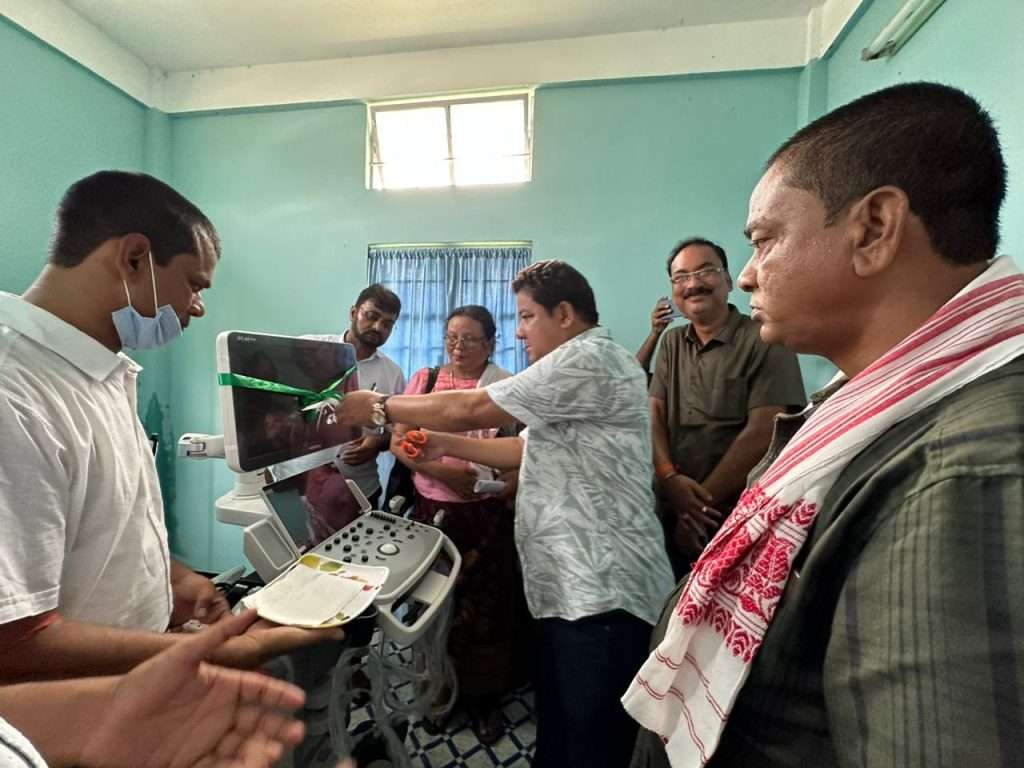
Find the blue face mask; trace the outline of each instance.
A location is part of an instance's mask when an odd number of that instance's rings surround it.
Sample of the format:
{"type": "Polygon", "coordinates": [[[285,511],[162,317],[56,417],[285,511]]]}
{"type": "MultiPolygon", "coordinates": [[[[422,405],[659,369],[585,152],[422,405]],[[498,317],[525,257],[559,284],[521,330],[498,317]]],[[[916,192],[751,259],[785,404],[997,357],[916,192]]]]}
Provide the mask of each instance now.
{"type": "MultiPolygon", "coordinates": [[[[155,317],[147,317],[140,314],[132,305],[127,283],[123,282],[129,305],[112,313],[112,320],[124,348],[139,350],[150,349],[160,347],[178,338],[182,332],[180,321],[171,305],[158,306],[155,317]]],[[[149,258],[153,288],[154,306],[158,305],[152,255],[150,251],[149,258]]]]}

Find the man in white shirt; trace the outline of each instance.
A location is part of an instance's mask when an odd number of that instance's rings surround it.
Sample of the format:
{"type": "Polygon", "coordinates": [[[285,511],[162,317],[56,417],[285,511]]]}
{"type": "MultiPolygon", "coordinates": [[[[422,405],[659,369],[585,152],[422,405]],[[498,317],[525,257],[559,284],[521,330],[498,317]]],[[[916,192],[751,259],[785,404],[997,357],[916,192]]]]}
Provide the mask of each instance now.
{"type": "MultiPolygon", "coordinates": [[[[227,604],[209,581],[169,557],[162,500],[150,445],[136,411],[136,380],[140,367],[120,350],[154,348],[174,340],[191,319],[204,316],[203,291],[210,287],[221,249],[215,228],[197,208],[166,184],[143,174],[103,171],[74,183],[62,197],[47,265],[23,296],[0,294],[0,535],[0,680],[122,673],[179,640],[163,630],[193,618],[212,624],[226,614],[227,604]]],[[[293,628],[261,627],[225,643],[214,660],[232,666],[252,666],[292,647],[327,638],[293,628]]]]}
{"type": "Polygon", "coordinates": [[[478,439],[431,432],[421,459],[430,460],[447,455],[498,468],[521,467],[514,526],[528,603],[540,629],[535,671],[538,731],[534,768],[619,768],[628,763],[636,731],[620,705],[621,686],[632,678],[629,660],[644,659],[659,604],[671,590],[673,581],[650,483],[651,437],[645,375],[633,356],[600,328],[593,293],[584,276],[563,261],[545,261],[522,270],[513,283],[519,316],[517,337],[525,341],[530,367],[517,375],[483,388],[413,396],[384,397],[366,392],[347,393],[341,404],[340,420],[355,424],[398,422],[449,432],[495,427],[514,420],[527,424],[529,437],[478,439]]]}
{"type": "MultiPolygon", "coordinates": [[[[406,384],[404,373],[393,360],[378,349],[386,343],[401,312],[401,301],[396,294],[378,283],[370,285],[361,291],[350,311],[350,327],[341,335],[312,335],[307,338],[350,343],[355,347],[360,388],[390,395],[404,392],[406,384]]],[[[382,492],[378,470],[378,455],[389,447],[390,436],[377,429],[365,429],[362,437],[341,446],[335,463],[340,473],[355,482],[374,508],[379,508],[382,492]]]]}

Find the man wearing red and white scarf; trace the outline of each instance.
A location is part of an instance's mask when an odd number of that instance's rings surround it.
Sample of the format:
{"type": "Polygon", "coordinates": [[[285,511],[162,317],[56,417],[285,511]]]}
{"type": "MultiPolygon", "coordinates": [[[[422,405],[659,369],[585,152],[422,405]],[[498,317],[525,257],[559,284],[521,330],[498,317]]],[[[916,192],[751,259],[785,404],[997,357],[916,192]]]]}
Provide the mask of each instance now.
{"type": "Polygon", "coordinates": [[[802,414],[777,419],[774,443],[731,516],[705,550],[657,628],[655,649],[622,699],[627,711],[643,726],[633,766],[931,766],[1019,765],[1024,756],[1024,342],[1024,277],[1008,257],[995,258],[1007,173],[992,120],[973,99],[951,87],[916,82],[887,88],[842,107],[802,129],[773,155],[750,200],[747,234],[755,250],[738,283],[752,294],[752,316],[761,323],[762,340],[831,359],[842,373],[802,414]]]}

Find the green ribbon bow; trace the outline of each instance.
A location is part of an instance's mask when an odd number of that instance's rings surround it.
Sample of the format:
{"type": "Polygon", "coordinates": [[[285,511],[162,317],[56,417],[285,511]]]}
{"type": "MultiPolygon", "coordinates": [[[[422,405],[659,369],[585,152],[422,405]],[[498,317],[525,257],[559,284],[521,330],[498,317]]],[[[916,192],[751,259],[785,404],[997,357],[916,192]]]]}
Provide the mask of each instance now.
{"type": "MultiPolygon", "coordinates": [[[[300,409],[331,399],[341,400],[345,395],[338,390],[357,369],[357,365],[354,365],[339,378],[320,391],[311,390],[239,374],[222,373],[218,374],[218,383],[223,386],[229,386],[262,391],[278,394],[294,396],[299,399],[300,409]]],[[[316,418],[319,414],[317,408],[306,412],[307,421],[316,418]]]]}

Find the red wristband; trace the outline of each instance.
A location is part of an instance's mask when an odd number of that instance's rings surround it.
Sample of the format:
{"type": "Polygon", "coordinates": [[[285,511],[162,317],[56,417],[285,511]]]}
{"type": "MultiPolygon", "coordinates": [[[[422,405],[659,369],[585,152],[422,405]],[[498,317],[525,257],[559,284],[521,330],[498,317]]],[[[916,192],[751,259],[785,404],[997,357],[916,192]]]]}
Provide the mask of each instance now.
{"type": "Polygon", "coordinates": [[[670,462],[664,462],[655,466],[655,474],[659,479],[663,480],[677,473],[675,466],[670,462]]]}

